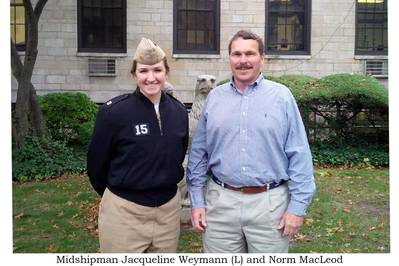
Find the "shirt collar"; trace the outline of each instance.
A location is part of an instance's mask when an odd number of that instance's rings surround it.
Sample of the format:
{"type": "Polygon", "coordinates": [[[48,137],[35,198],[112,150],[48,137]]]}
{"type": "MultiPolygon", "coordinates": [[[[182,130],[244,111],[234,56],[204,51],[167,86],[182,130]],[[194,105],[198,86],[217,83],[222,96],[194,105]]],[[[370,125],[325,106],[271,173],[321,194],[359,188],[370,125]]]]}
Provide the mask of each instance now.
{"type": "MultiPolygon", "coordinates": [[[[260,73],[256,80],[252,83],[248,85],[247,86],[248,89],[252,91],[257,89],[259,84],[264,78],[263,74],[261,73],[260,73]]],[[[231,88],[236,91],[241,92],[235,84],[234,81],[234,76],[230,79],[230,83],[229,83],[231,88]]]]}

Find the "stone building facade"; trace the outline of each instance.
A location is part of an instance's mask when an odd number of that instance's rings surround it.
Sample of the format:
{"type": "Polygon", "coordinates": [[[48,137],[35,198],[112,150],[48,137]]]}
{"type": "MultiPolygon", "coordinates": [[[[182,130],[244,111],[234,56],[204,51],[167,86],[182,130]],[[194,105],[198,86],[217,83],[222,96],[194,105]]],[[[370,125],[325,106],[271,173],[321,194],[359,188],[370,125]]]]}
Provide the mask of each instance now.
{"type": "MultiPolygon", "coordinates": [[[[156,41],[165,51],[171,68],[169,80],[174,86],[176,97],[187,104],[193,101],[197,74],[212,74],[220,81],[230,77],[227,46],[230,38],[240,29],[248,29],[258,34],[263,38],[267,38],[269,12],[273,1],[255,0],[225,0],[215,1],[218,9],[217,20],[217,48],[215,52],[185,53],[181,51],[176,52],[176,27],[176,6],[179,1],[167,0],[125,0],[126,18],[124,22],[126,28],[125,51],[116,53],[89,51],[79,51],[79,6],[83,0],[49,0],[44,9],[39,22],[39,36],[38,55],[32,80],[39,94],[66,91],[87,93],[95,102],[100,103],[118,95],[132,91],[135,87],[130,71],[134,50],[142,36],[156,41]],[[115,73],[111,75],[95,75],[89,73],[90,63],[107,64],[107,62],[115,63],[115,73]]],[[[284,53],[284,49],[289,50],[289,46],[283,47],[278,43],[280,53],[266,52],[263,70],[265,75],[302,74],[319,77],[335,73],[349,72],[354,73],[364,73],[366,60],[382,60],[377,63],[386,66],[387,55],[383,53],[355,54],[357,3],[363,1],[343,0],[318,0],[316,1],[307,1],[308,11],[306,48],[304,53],[284,53]]],[[[12,81],[12,101],[16,99],[16,81],[12,81]]],[[[387,75],[381,75],[381,82],[387,84],[387,75]]],[[[292,0],[279,0],[280,4],[292,0]]]]}

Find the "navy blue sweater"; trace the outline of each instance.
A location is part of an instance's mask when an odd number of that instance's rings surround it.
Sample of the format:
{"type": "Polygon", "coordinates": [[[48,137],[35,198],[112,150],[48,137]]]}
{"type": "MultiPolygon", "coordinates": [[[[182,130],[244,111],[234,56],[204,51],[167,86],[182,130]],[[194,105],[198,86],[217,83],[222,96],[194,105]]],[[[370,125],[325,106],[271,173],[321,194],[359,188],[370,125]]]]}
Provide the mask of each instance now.
{"type": "Polygon", "coordinates": [[[162,205],[170,200],[177,192],[177,183],[184,177],[184,170],[182,165],[188,144],[188,115],[184,105],[168,94],[162,93],[159,108],[161,120],[161,128],[160,128],[152,102],[138,90],[132,93],[119,96],[102,105],[97,115],[95,127],[88,151],[87,158],[87,171],[93,188],[102,196],[106,187],[116,195],[141,205],[153,207],[162,205]]]}

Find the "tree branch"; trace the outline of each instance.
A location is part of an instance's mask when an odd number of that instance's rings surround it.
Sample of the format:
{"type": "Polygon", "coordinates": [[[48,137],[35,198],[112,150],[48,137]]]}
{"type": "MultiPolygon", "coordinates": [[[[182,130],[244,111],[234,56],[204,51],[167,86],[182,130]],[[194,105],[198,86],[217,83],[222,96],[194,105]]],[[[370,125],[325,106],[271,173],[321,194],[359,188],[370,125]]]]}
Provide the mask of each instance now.
{"type": "Polygon", "coordinates": [[[45,6],[47,2],[47,0],[39,0],[35,7],[34,12],[34,16],[37,21],[38,21],[45,6]]]}
{"type": "Polygon", "coordinates": [[[30,0],[24,0],[23,2],[25,10],[26,18],[27,16],[27,21],[26,25],[29,26],[29,21],[34,21],[34,17],[32,4],[30,0]]]}
{"type": "Polygon", "coordinates": [[[348,116],[345,120],[345,122],[348,122],[349,121],[358,115],[361,111],[361,109],[358,109],[354,111],[352,115],[348,116]]]}
{"type": "MultiPolygon", "coordinates": [[[[25,71],[24,75],[30,80],[36,59],[38,51],[37,52],[38,36],[38,24],[39,18],[35,17],[32,5],[31,0],[23,0],[24,3],[26,19],[27,34],[26,39],[26,48],[24,61],[25,71]]],[[[39,1],[37,5],[44,1],[39,1]]]]}
{"type": "Polygon", "coordinates": [[[11,66],[12,72],[15,78],[19,81],[20,77],[21,78],[23,71],[23,67],[24,67],[18,54],[18,52],[15,43],[14,43],[11,38],[11,66]]]}

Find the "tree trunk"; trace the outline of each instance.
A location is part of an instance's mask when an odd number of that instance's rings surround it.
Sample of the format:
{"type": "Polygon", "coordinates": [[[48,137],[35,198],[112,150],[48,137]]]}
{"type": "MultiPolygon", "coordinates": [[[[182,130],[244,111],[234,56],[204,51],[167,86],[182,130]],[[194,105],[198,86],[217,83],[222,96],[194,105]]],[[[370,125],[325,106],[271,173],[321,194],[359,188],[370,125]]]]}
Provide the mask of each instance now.
{"type": "Polygon", "coordinates": [[[15,131],[13,132],[16,143],[19,144],[23,143],[24,138],[28,135],[31,129],[29,118],[30,109],[29,92],[29,87],[30,81],[25,79],[24,81],[22,78],[18,80],[18,87],[16,104],[15,109],[15,131]]]}
{"type": "Polygon", "coordinates": [[[45,122],[43,114],[41,108],[40,108],[36,93],[34,86],[30,83],[29,89],[30,93],[29,92],[30,100],[30,106],[32,121],[31,120],[34,129],[36,133],[40,136],[47,136],[47,129],[45,125],[45,122]]]}
{"type": "Polygon", "coordinates": [[[26,136],[32,132],[33,133],[39,136],[43,136],[47,134],[42,112],[38,103],[35,89],[31,82],[31,79],[38,52],[37,48],[38,42],[38,22],[43,9],[48,0],[39,0],[33,10],[33,8],[30,0],[25,0],[24,3],[26,22],[25,26],[27,30],[25,58],[23,65],[17,51],[16,47],[11,39],[11,54],[12,72],[18,83],[18,87],[15,111],[15,125],[13,125],[13,136],[18,145],[22,144],[26,136]]]}

